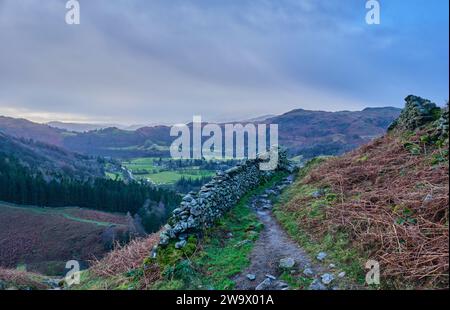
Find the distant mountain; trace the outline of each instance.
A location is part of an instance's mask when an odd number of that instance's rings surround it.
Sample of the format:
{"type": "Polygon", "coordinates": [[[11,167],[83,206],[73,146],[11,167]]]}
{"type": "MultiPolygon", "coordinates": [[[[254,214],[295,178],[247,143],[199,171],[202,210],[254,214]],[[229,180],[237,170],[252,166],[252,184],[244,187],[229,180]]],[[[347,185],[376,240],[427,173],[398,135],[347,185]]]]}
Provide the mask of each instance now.
{"type": "Polygon", "coordinates": [[[19,119],[8,117],[0,116],[0,131],[10,136],[18,138],[32,139],[38,141],[54,145],[62,146],[63,141],[66,136],[73,134],[61,129],[51,127],[48,125],[35,123],[24,119],[19,119]]]}
{"type": "Polygon", "coordinates": [[[268,114],[269,115],[265,115],[257,117],[242,121],[242,122],[246,123],[244,122],[251,122],[249,123],[258,122],[263,122],[268,119],[271,118],[276,117],[276,115],[268,114]]]}
{"type": "Polygon", "coordinates": [[[86,132],[94,130],[98,130],[107,128],[112,127],[118,127],[118,125],[114,124],[100,124],[78,123],[69,123],[56,121],[52,121],[45,124],[51,127],[79,133],[86,132]]]}
{"type": "Polygon", "coordinates": [[[124,130],[133,131],[143,127],[145,127],[145,125],[138,124],[132,125],[109,124],[77,123],[64,122],[56,121],[52,121],[45,124],[51,127],[65,130],[80,133],[88,132],[89,131],[100,130],[113,127],[118,128],[124,130]]]}
{"type": "Polygon", "coordinates": [[[0,158],[15,158],[19,160],[22,166],[26,167],[35,174],[39,172],[48,179],[58,178],[62,176],[80,180],[85,180],[97,177],[101,178],[104,177],[103,164],[99,163],[97,159],[84,155],[71,152],[56,146],[30,140],[23,138],[18,139],[4,134],[0,132],[0,158]]]}
{"type": "MultiPolygon", "coordinates": [[[[357,147],[384,133],[389,125],[399,116],[402,109],[387,107],[385,108],[367,108],[361,111],[344,111],[336,112],[312,111],[297,109],[278,116],[265,116],[241,122],[245,123],[271,123],[279,125],[279,143],[287,147],[292,155],[300,155],[309,158],[319,155],[337,155],[357,147]]],[[[75,132],[40,124],[33,123],[26,120],[0,117],[0,130],[15,137],[22,137],[60,146],[69,150],[86,154],[116,157],[169,156],[169,147],[174,138],[170,136],[170,126],[162,126],[143,127],[136,130],[126,130],[115,127],[105,128],[83,132],[75,132]]]]}
{"type": "Polygon", "coordinates": [[[389,125],[400,115],[401,109],[390,107],[384,108],[367,108],[361,111],[343,111],[337,112],[311,111],[300,109],[294,110],[279,116],[267,119],[263,123],[271,123],[279,125],[279,140],[280,144],[286,146],[292,155],[302,155],[307,158],[314,157],[320,155],[337,155],[353,149],[369,141],[374,138],[384,134],[389,125]]]}
{"type": "Polygon", "coordinates": [[[66,137],[63,143],[65,148],[75,151],[83,153],[96,155],[118,157],[158,156],[167,156],[169,147],[173,139],[170,135],[170,127],[164,126],[157,126],[153,127],[146,127],[140,128],[134,131],[130,131],[116,128],[110,128],[82,133],[66,137]]]}

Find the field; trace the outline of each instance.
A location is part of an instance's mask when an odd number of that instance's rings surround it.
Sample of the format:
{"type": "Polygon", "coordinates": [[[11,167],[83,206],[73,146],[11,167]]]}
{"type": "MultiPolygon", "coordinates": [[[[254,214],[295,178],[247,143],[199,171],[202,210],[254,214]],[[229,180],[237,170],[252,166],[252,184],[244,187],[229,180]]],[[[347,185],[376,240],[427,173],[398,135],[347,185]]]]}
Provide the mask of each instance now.
{"type": "Polygon", "coordinates": [[[183,177],[187,179],[191,178],[192,180],[200,179],[203,177],[211,177],[215,175],[215,171],[203,169],[199,166],[192,165],[188,166],[178,167],[168,159],[162,159],[149,157],[147,158],[138,158],[122,162],[123,166],[130,170],[135,178],[138,179],[150,180],[154,183],[163,185],[164,184],[174,184],[183,177]]]}
{"type": "Polygon", "coordinates": [[[127,221],[124,215],[111,214],[102,212],[71,207],[63,208],[46,208],[23,206],[0,202],[0,266],[4,267],[43,273],[47,275],[60,275],[64,270],[65,262],[72,259],[80,261],[85,266],[90,259],[103,257],[108,252],[107,241],[107,232],[111,233],[111,225],[115,225],[113,235],[127,230],[127,221]]]}

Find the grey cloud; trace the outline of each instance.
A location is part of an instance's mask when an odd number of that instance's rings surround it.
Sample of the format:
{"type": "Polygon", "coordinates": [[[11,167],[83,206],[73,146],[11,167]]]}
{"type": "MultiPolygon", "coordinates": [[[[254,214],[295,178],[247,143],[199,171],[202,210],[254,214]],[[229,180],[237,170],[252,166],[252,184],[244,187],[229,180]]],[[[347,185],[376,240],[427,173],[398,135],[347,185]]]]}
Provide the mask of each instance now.
{"type": "MultiPolygon", "coordinates": [[[[194,114],[200,114],[207,118],[239,118],[271,113],[281,113],[293,108],[303,108],[332,110],[357,109],[369,105],[400,104],[406,91],[442,94],[446,89],[440,81],[445,70],[428,82],[418,76],[412,76],[409,67],[419,59],[403,48],[401,44],[411,44],[415,39],[388,25],[375,31],[363,24],[364,9],[357,0],[346,6],[340,1],[261,0],[199,1],[137,1],[81,1],[81,26],[69,26],[64,23],[64,0],[58,0],[0,0],[0,108],[14,107],[37,111],[83,115],[93,119],[104,118],[118,122],[176,122],[188,120],[194,114]]],[[[417,66],[420,73],[429,74],[447,61],[432,61],[426,66],[417,66]]]]}

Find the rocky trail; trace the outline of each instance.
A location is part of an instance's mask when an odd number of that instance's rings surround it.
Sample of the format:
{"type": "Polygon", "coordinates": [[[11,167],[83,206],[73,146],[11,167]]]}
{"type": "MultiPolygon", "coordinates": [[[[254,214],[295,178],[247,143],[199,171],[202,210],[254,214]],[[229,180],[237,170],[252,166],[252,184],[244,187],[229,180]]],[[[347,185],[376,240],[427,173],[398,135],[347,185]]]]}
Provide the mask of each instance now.
{"type": "Polygon", "coordinates": [[[264,227],[250,255],[251,264],[248,268],[234,278],[236,290],[287,290],[291,289],[287,283],[279,279],[280,275],[287,270],[291,275],[300,277],[309,278],[312,282],[308,289],[315,290],[319,290],[336,289],[340,279],[345,277],[345,273],[340,273],[337,277],[333,273],[334,265],[325,266],[320,262],[326,257],[326,253],[318,253],[317,258],[312,258],[295,242],[291,239],[277,221],[272,213],[273,204],[269,197],[278,196],[284,188],[290,185],[293,181],[293,177],[289,176],[272,188],[268,189],[262,194],[253,198],[250,206],[264,225],[264,227]]]}

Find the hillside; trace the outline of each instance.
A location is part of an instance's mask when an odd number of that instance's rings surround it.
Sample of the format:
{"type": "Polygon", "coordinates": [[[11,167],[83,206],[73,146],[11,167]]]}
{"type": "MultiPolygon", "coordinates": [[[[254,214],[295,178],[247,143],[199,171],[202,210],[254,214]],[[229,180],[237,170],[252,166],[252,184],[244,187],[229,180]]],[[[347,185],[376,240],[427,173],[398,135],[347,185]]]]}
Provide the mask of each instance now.
{"type": "Polygon", "coordinates": [[[448,126],[448,109],[442,111],[430,102],[410,95],[405,109],[388,134],[341,157],[314,160],[301,172],[297,181],[285,194],[276,212],[277,217],[290,234],[305,248],[327,251],[330,257],[349,267],[349,271],[357,279],[364,279],[364,274],[360,268],[367,259],[374,259],[380,263],[382,284],[383,288],[448,288],[449,259],[448,255],[449,187],[448,126]]]}
{"type": "MultiPolygon", "coordinates": [[[[361,111],[347,111],[335,112],[313,111],[298,109],[278,116],[258,118],[245,122],[260,123],[274,123],[279,125],[279,137],[280,143],[286,146],[292,155],[302,155],[306,158],[310,158],[320,155],[337,155],[354,148],[369,141],[375,137],[382,135],[389,125],[400,114],[400,109],[394,108],[368,108],[361,111]]],[[[174,138],[170,136],[170,127],[164,126],[143,127],[136,130],[125,130],[113,127],[83,132],[73,132],[51,127],[47,125],[33,123],[25,120],[0,117],[0,131],[15,137],[21,137],[62,146],[68,150],[85,154],[126,158],[148,156],[156,157],[169,155],[169,147],[174,138]]]]}
{"type": "Polygon", "coordinates": [[[109,128],[76,134],[66,137],[63,142],[64,147],[71,150],[87,154],[117,157],[121,157],[158,156],[168,156],[169,147],[173,139],[170,135],[170,127],[164,126],[157,126],[153,127],[145,127],[132,131],[115,128],[109,128]]]}
{"type": "Polygon", "coordinates": [[[40,124],[23,119],[18,119],[4,116],[0,116],[0,131],[7,135],[17,138],[31,139],[37,141],[42,142],[53,145],[61,146],[65,136],[72,134],[64,130],[59,129],[48,126],[49,125],[40,124]]]}
{"type": "MultiPolygon", "coordinates": [[[[230,289],[237,287],[264,289],[322,289],[369,288],[365,283],[365,264],[368,259],[378,260],[381,270],[381,288],[448,288],[448,167],[448,110],[442,110],[420,97],[407,97],[407,106],[387,134],[341,157],[315,158],[297,173],[295,184],[279,183],[281,175],[244,196],[237,205],[211,228],[206,230],[201,238],[192,237],[178,250],[171,244],[155,252],[154,248],[160,241],[156,234],[110,254],[83,275],[83,281],[79,289],[181,289],[230,289]],[[270,276],[247,273],[262,264],[278,265],[279,251],[293,256],[280,260],[280,269],[275,268],[270,276]],[[284,236],[270,239],[282,233],[270,219],[272,204],[270,200],[274,203],[273,215],[290,236],[290,241],[284,236]],[[295,257],[293,269],[290,262],[295,257]]],[[[255,272],[266,272],[266,268],[255,272]]]]}
{"type": "Polygon", "coordinates": [[[96,177],[100,178],[104,176],[104,169],[103,164],[94,158],[67,151],[59,147],[41,142],[37,142],[23,138],[17,139],[6,135],[0,132],[0,153],[2,157],[14,157],[20,159],[21,164],[31,170],[35,174],[39,172],[43,175],[49,177],[55,177],[68,176],[79,180],[83,180],[96,177]]]}
{"type": "Polygon", "coordinates": [[[125,215],[106,213],[92,210],[76,208],[43,208],[11,204],[0,202],[0,266],[4,268],[18,268],[53,276],[59,276],[63,274],[66,262],[73,259],[79,260],[83,267],[87,267],[90,261],[96,258],[100,259],[109,251],[115,241],[125,242],[133,232],[132,224],[125,215]]]}
{"type": "Polygon", "coordinates": [[[396,108],[387,107],[385,108],[367,108],[361,111],[344,111],[336,112],[310,111],[299,109],[268,119],[263,122],[279,124],[279,138],[280,144],[288,148],[291,154],[296,155],[302,155],[306,158],[311,158],[322,155],[339,155],[370,141],[372,139],[381,136],[392,122],[399,116],[401,110],[396,108]]]}

